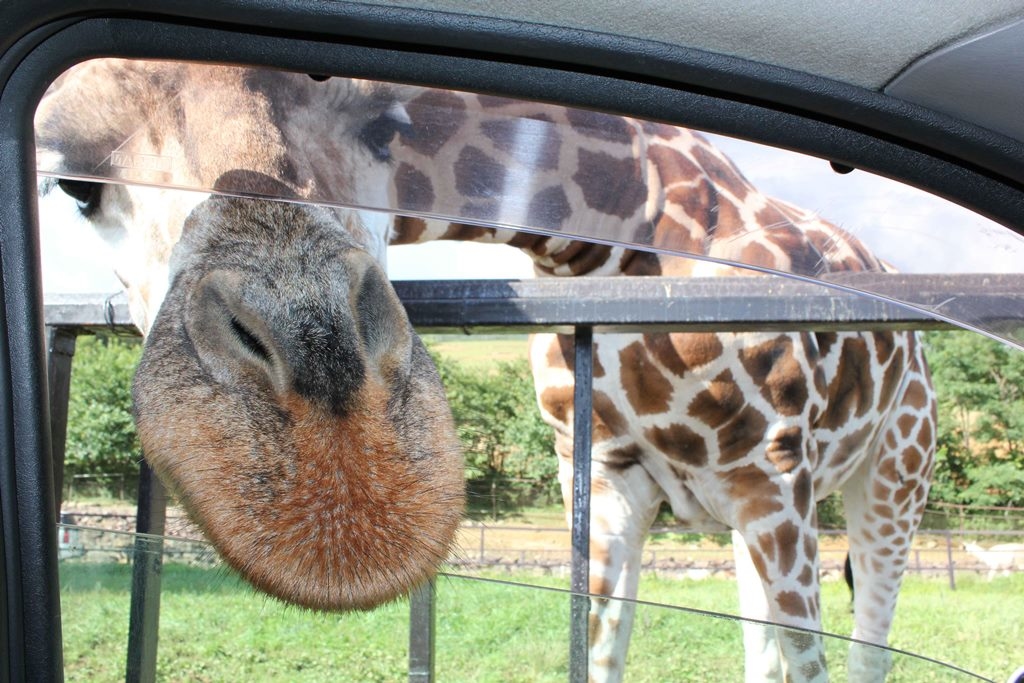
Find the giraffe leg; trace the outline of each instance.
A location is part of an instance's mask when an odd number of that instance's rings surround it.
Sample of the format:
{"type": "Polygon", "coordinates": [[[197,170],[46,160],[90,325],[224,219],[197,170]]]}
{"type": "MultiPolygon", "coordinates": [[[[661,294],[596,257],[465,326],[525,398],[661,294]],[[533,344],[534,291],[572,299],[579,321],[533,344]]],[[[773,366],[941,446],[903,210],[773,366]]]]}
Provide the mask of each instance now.
{"type": "MultiPolygon", "coordinates": [[[[744,539],[753,564],[761,576],[768,621],[778,625],[773,628],[764,627],[762,634],[754,625],[745,627],[745,642],[762,648],[763,658],[756,651],[747,655],[747,665],[764,668],[746,672],[748,681],[772,680],[776,674],[775,663],[779,662],[778,672],[786,682],[825,683],[828,679],[820,630],[818,566],[816,554],[816,531],[811,527],[800,530],[799,548],[814,546],[815,553],[799,559],[797,564],[802,566],[795,575],[784,571],[786,559],[781,562],[766,556],[766,546],[772,545],[763,538],[775,531],[744,533],[744,539]],[[774,642],[778,655],[768,648],[774,642]]],[[[784,557],[790,552],[780,544],[775,549],[784,557]]]]}
{"type": "Polygon", "coordinates": [[[796,501],[791,505],[778,505],[769,513],[754,518],[751,513],[764,505],[764,491],[753,490],[737,502],[739,513],[735,525],[741,541],[739,552],[749,554],[738,563],[739,579],[755,585],[742,587],[741,602],[746,617],[764,619],[778,625],[774,629],[752,625],[744,627],[745,643],[755,648],[747,654],[747,680],[783,680],[797,682],[828,681],[820,630],[819,583],[816,521],[814,507],[810,502],[810,474],[803,465],[785,474],[768,475],[779,500],[796,501]],[[761,579],[762,592],[757,593],[753,572],[761,579]],[[744,566],[748,561],[755,571],[750,573],[744,566]]]}
{"type": "Polygon", "coordinates": [[[782,666],[776,628],[758,622],[769,621],[771,617],[767,598],[761,578],[753,562],[749,551],[741,534],[733,530],[732,538],[736,568],[736,578],[739,590],[740,602],[740,613],[743,618],[742,627],[744,639],[745,665],[745,679],[747,683],[783,683],[782,666]]]}
{"type": "MultiPolygon", "coordinates": [[[[643,543],[662,500],[662,491],[641,465],[635,464],[624,469],[607,464],[600,459],[600,445],[595,445],[591,479],[590,592],[604,597],[592,597],[589,624],[590,653],[589,677],[592,682],[613,683],[622,680],[635,610],[632,600],[636,598],[641,567],[643,543]]],[[[572,462],[559,447],[559,476],[568,517],[571,525],[572,462]]]]}
{"type": "MultiPolygon", "coordinates": [[[[888,651],[871,645],[887,646],[898,594],[910,552],[912,537],[920,521],[929,484],[927,473],[907,471],[900,463],[907,461],[909,449],[883,454],[876,463],[866,463],[842,488],[849,535],[850,555],[854,581],[854,623],[853,638],[872,645],[851,644],[848,663],[849,681],[857,683],[882,683],[891,667],[891,656],[888,651]]],[[[910,458],[915,462],[931,462],[926,449],[910,458]]]]}

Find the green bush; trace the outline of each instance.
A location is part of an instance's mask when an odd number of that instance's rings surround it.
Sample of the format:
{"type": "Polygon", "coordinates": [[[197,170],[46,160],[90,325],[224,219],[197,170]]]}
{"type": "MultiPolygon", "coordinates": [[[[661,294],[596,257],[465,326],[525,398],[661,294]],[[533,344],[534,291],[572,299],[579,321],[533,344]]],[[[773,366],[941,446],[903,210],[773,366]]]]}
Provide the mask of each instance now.
{"type": "Polygon", "coordinates": [[[963,331],[938,331],[925,334],[926,350],[939,400],[938,450],[931,499],[950,503],[997,506],[1024,506],[1024,353],[976,333],[963,331]]]}
{"type": "Polygon", "coordinates": [[[470,514],[485,513],[493,516],[511,508],[549,504],[559,499],[553,430],[540,419],[531,373],[526,359],[499,363],[491,370],[470,370],[438,354],[433,354],[446,389],[465,455],[470,514]]]}
{"type": "Polygon", "coordinates": [[[137,476],[141,452],[132,417],[130,388],[131,380],[141,354],[141,344],[136,340],[124,340],[116,338],[83,336],[78,339],[72,368],[65,462],[65,482],[77,475],[83,475],[100,480],[114,481],[122,477],[130,480],[137,476]]]}
{"type": "MultiPolygon", "coordinates": [[[[970,332],[928,332],[926,347],[940,401],[937,463],[931,500],[970,505],[1024,505],[1024,354],[970,332]]],[[[433,354],[444,381],[465,453],[471,513],[507,511],[511,508],[552,504],[559,500],[552,429],[540,420],[529,364],[525,359],[499,363],[490,369],[471,370],[450,359],[433,354]]],[[[103,477],[113,484],[136,477],[141,453],[131,414],[130,382],[142,350],[138,341],[103,337],[79,338],[72,371],[65,472],[65,482],[78,475],[103,477]]],[[[834,498],[818,506],[825,526],[842,526],[842,512],[834,498]]]]}

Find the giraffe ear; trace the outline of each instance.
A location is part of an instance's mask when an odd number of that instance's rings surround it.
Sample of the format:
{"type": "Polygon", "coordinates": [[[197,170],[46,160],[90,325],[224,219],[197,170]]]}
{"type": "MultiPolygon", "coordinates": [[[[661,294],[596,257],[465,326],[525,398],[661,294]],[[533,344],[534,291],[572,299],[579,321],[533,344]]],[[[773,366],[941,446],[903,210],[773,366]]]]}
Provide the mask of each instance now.
{"type": "Polygon", "coordinates": [[[404,308],[380,267],[372,259],[362,276],[355,299],[355,312],[360,336],[364,344],[370,366],[376,368],[382,377],[389,382],[407,377],[410,370],[413,332],[404,308]]]}

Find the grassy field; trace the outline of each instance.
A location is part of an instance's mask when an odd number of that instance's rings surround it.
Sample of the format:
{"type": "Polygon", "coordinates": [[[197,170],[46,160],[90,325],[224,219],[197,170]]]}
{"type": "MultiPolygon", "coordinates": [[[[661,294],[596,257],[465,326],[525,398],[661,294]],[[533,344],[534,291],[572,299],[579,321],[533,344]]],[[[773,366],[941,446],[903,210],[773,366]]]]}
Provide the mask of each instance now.
{"type": "MultiPolygon", "coordinates": [[[[169,564],[164,566],[158,677],[161,681],[400,681],[406,678],[407,605],[399,602],[368,613],[340,615],[313,614],[258,596],[226,571],[169,564]]],[[[509,682],[564,681],[567,676],[566,640],[568,597],[561,593],[445,575],[437,583],[437,681],[509,682]]],[[[907,579],[892,639],[893,646],[941,659],[1001,681],[1024,659],[1024,574],[987,582],[964,576],[953,593],[941,580],[907,579]]],[[[675,609],[640,606],[627,669],[629,682],[696,681],[742,680],[741,632],[734,622],[675,609]]],[[[65,562],[61,567],[67,681],[123,681],[130,575],[129,565],[65,562]]],[[[640,598],[712,611],[735,612],[735,585],[727,580],[686,581],[648,578],[643,581],[640,598]]],[[[898,656],[891,682],[973,680],[911,658],[898,656]]],[[[849,633],[848,595],[844,586],[834,581],[824,586],[825,629],[832,632],[849,633]]],[[[827,644],[834,680],[844,680],[844,641],[827,644]]],[[[541,576],[492,574],[486,576],[524,581],[562,589],[567,579],[541,576]]]]}
{"type": "Polygon", "coordinates": [[[460,337],[444,335],[445,336],[429,336],[425,339],[430,348],[470,370],[485,370],[492,367],[499,362],[526,359],[528,354],[527,335],[503,336],[498,337],[484,336],[466,336],[460,337]]]}

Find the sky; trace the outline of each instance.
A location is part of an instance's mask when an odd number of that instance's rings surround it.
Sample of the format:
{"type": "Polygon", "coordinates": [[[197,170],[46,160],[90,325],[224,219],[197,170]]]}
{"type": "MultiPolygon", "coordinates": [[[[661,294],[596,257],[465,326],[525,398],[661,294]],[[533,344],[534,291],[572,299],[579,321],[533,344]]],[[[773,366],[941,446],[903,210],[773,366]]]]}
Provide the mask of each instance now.
{"type": "MultiPolygon", "coordinates": [[[[860,171],[844,175],[836,174],[825,161],[729,138],[709,136],[761,191],[811,210],[860,237],[871,250],[904,272],[1019,272],[1024,260],[1024,239],[965,209],[904,185],[860,171]]],[[[108,252],[86,223],[78,217],[73,201],[57,190],[41,200],[44,289],[49,292],[114,292],[121,286],[112,273],[108,252]]],[[[533,276],[529,259],[516,250],[502,246],[445,242],[388,249],[388,271],[392,279],[520,278],[533,276]]]]}

